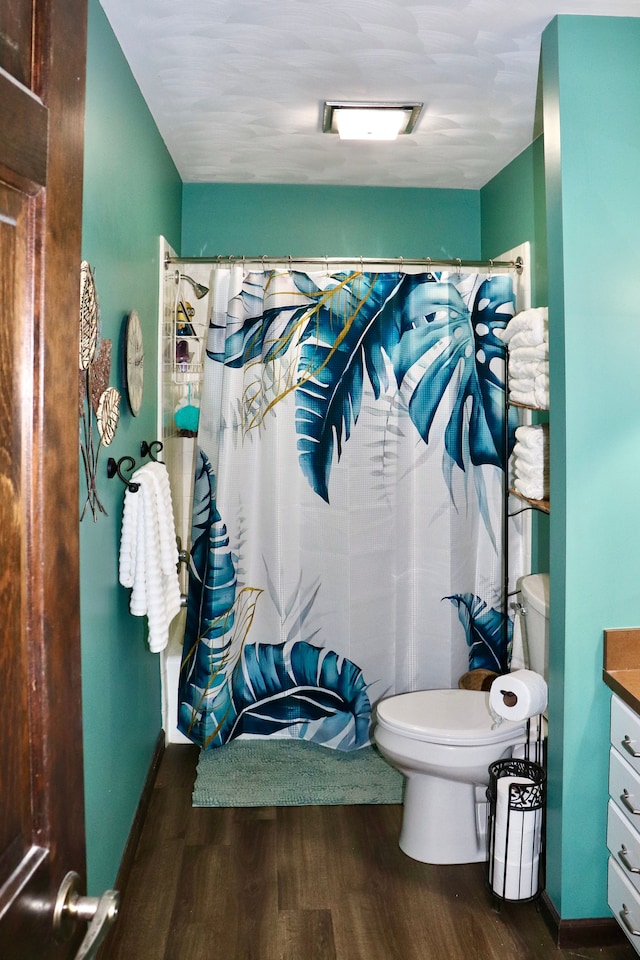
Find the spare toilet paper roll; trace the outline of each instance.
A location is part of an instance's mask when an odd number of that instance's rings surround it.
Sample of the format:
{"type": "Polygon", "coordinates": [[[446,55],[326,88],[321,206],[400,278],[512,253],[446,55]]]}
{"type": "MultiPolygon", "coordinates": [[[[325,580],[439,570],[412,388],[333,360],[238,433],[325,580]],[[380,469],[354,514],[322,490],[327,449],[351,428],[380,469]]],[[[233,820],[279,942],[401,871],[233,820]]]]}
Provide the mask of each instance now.
{"type": "Polygon", "coordinates": [[[537,894],[539,885],[539,858],[535,857],[532,861],[517,864],[511,863],[506,863],[498,858],[494,858],[492,868],[492,876],[491,885],[494,892],[499,896],[509,900],[516,900],[529,899],[537,894]]]}
{"type": "Polygon", "coordinates": [[[518,863],[522,860],[529,861],[538,853],[540,848],[542,815],[540,809],[516,809],[520,807],[526,807],[527,795],[518,789],[511,790],[513,784],[533,786],[534,782],[529,777],[500,777],[496,784],[496,804],[493,847],[495,856],[509,863],[518,863]]]}
{"type": "Polygon", "coordinates": [[[516,721],[521,721],[542,713],[547,707],[547,686],[543,677],[534,671],[523,669],[498,677],[493,683],[490,689],[489,705],[494,714],[505,719],[516,721]]]}

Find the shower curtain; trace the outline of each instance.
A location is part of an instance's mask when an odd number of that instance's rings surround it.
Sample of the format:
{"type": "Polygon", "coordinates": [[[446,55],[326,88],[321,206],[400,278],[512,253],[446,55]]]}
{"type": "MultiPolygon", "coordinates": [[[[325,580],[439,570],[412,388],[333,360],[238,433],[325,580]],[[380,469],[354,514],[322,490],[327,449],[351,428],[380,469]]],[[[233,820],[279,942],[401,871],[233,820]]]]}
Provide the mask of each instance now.
{"type": "Polygon", "coordinates": [[[188,608],[179,691],[179,729],[203,748],[218,747],[236,737],[303,738],[339,750],[353,750],[370,743],[372,709],[380,698],[397,692],[456,685],[460,674],[477,666],[505,672],[510,658],[511,622],[504,612],[502,553],[504,460],[504,346],[497,335],[515,312],[512,277],[445,272],[354,271],[306,273],[291,268],[244,273],[239,266],[214,268],[196,463],[188,608]]]}

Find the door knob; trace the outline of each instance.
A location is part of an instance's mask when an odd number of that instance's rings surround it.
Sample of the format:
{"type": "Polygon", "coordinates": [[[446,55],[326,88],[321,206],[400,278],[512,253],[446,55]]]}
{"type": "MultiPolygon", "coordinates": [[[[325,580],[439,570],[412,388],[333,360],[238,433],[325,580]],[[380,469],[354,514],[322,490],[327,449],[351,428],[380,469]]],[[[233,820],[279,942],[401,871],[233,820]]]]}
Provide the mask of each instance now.
{"type": "Polygon", "coordinates": [[[62,882],[55,904],[53,922],[55,935],[60,940],[69,939],[78,921],[89,922],[89,926],[74,960],[93,960],[97,951],[117,917],[119,906],[119,893],[114,890],[108,890],[99,897],[89,897],[80,895],[80,877],[73,871],[67,874],[62,882]]]}

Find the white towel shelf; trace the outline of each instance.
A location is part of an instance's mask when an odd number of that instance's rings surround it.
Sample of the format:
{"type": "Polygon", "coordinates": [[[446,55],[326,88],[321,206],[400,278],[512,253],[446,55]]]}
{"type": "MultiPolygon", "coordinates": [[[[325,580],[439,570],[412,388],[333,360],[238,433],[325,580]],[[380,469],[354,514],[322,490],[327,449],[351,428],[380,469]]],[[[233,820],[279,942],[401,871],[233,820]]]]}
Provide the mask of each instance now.
{"type": "MultiPolygon", "coordinates": [[[[550,503],[549,499],[535,499],[526,497],[513,488],[508,486],[507,493],[507,497],[512,496],[527,504],[531,508],[537,510],[546,514],[550,514],[550,503]]],[[[526,404],[512,400],[507,390],[505,399],[506,405],[506,416],[510,407],[525,411],[531,411],[535,413],[549,413],[549,408],[526,404]]],[[[509,358],[510,356],[508,346],[506,352],[506,383],[508,383],[509,358]]]]}

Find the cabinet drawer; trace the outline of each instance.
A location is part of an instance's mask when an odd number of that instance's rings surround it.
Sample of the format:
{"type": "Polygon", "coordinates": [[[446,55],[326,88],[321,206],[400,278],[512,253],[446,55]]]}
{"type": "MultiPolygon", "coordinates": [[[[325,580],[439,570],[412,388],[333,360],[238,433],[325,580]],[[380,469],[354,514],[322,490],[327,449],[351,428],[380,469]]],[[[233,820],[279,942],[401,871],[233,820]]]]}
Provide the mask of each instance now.
{"type": "Polygon", "coordinates": [[[617,863],[610,856],[608,864],[608,904],[614,916],[624,931],[637,953],[640,953],[640,896],[623,875],[617,863]]]}
{"type": "Polygon", "coordinates": [[[614,803],[634,827],[640,831],[640,774],[636,772],[626,760],[621,757],[613,747],[610,752],[609,793],[614,803]]]}
{"type": "Polygon", "coordinates": [[[622,872],[640,894],[640,835],[632,826],[619,810],[613,801],[609,801],[607,823],[607,846],[612,856],[616,861],[622,872]]]}
{"type": "Polygon", "coordinates": [[[640,717],[617,697],[613,696],[611,702],[611,743],[636,770],[640,771],[640,717]]]}

